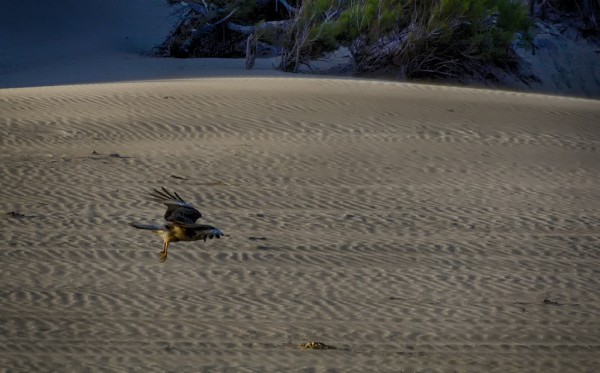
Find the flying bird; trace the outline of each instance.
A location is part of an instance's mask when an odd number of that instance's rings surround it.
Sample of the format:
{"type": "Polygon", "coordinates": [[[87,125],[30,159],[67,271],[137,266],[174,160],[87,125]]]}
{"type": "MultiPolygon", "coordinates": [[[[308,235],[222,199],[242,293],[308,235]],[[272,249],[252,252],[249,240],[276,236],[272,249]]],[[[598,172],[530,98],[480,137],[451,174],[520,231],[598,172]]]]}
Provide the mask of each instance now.
{"type": "Polygon", "coordinates": [[[195,222],[202,217],[201,213],[189,203],[184,200],[175,192],[172,193],[163,187],[161,191],[155,189],[150,194],[153,201],[165,204],[167,208],[164,218],[167,222],[163,224],[150,225],[135,223],[130,223],[135,228],[148,230],[162,238],[164,243],[160,258],[161,263],[167,260],[169,242],[188,241],[204,240],[215,238],[218,239],[225,234],[219,229],[209,225],[201,224],[195,222]]]}

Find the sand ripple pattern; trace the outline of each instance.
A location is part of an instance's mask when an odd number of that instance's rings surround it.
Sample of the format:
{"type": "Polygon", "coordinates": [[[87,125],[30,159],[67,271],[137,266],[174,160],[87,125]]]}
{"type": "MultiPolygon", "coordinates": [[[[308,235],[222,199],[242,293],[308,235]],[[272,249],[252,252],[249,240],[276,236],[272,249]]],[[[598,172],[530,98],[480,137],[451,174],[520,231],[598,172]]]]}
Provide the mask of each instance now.
{"type": "Polygon", "coordinates": [[[0,367],[9,371],[310,371],[444,371],[595,371],[600,364],[600,112],[598,102],[558,97],[379,82],[317,79],[211,79],[0,90],[0,259],[0,367]],[[155,237],[127,227],[128,222],[160,220],[161,208],[144,200],[149,188],[163,185],[175,189],[202,209],[207,222],[215,223],[232,237],[209,243],[174,243],[168,263],[157,263],[161,244],[155,237]],[[330,351],[301,351],[295,345],[314,339],[339,347],[330,351]]]}

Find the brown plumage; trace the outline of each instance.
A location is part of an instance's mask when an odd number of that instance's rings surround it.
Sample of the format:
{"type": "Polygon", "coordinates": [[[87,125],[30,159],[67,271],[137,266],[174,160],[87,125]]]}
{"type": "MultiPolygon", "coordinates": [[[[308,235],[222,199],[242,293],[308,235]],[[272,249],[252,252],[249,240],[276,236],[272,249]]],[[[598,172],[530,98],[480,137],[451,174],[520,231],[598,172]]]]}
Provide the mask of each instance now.
{"type": "Polygon", "coordinates": [[[160,262],[166,261],[168,253],[168,247],[171,242],[205,240],[214,238],[218,239],[224,235],[222,231],[212,226],[203,224],[196,224],[196,220],[203,215],[189,203],[184,200],[175,192],[172,193],[163,187],[161,191],[155,189],[150,194],[153,201],[159,202],[165,204],[167,208],[164,218],[168,223],[152,225],[134,223],[130,223],[134,228],[150,230],[155,234],[161,237],[164,243],[161,253],[160,262]]]}

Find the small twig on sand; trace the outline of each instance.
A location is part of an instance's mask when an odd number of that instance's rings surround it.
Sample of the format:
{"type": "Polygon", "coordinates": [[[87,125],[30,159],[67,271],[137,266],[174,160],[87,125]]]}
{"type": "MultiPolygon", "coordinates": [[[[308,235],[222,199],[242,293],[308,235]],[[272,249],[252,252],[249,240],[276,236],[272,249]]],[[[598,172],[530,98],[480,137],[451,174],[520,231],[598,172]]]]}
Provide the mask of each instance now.
{"type": "Polygon", "coordinates": [[[15,211],[11,211],[5,214],[9,216],[10,217],[19,219],[28,218],[33,218],[37,216],[33,215],[26,215],[15,211]]]}

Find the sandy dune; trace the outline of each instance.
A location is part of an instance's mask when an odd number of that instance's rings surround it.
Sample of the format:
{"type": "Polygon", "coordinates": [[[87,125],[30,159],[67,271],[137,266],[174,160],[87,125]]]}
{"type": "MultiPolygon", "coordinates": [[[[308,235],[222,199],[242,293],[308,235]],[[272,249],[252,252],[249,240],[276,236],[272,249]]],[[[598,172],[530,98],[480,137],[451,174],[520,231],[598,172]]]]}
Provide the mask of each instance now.
{"type": "Polygon", "coordinates": [[[489,91],[352,80],[261,78],[208,79],[0,90],[0,222],[0,320],[0,370],[13,371],[285,371],[492,371],[595,372],[600,361],[600,106],[596,101],[489,91]],[[173,189],[200,207],[206,220],[232,236],[204,243],[173,243],[168,262],[159,264],[160,239],[126,225],[132,221],[160,221],[163,207],[148,201],[145,192],[162,185],[173,189]],[[327,351],[300,350],[294,346],[313,339],[339,348],[327,351]]]}

